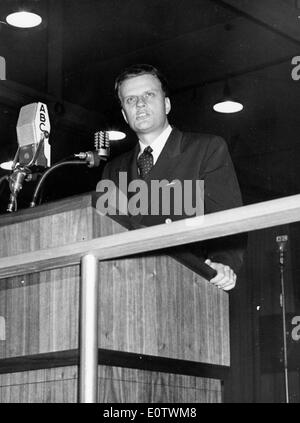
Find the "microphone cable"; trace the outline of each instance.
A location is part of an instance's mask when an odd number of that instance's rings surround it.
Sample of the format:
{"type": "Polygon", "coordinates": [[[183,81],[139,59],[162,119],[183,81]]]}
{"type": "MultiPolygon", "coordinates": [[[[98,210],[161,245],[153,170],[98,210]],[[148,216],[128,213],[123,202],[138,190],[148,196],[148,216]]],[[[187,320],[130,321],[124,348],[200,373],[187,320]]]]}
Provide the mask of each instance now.
{"type": "MultiPolygon", "coordinates": [[[[44,172],[35,189],[32,200],[30,204],[31,209],[37,205],[37,201],[42,185],[44,181],[50,173],[60,167],[67,165],[88,165],[88,167],[99,167],[101,160],[107,161],[107,152],[105,149],[105,155],[103,156],[99,155],[99,151],[102,152],[99,149],[95,151],[90,151],[82,153],[77,154],[73,154],[61,160],[51,167],[44,172]]],[[[41,203],[41,197],[39,203],[41,203]]]]}
{"type": "MultiPolygon", "coordinates": [[[[32,200],[30,204],[31,209],[37,205],[37,201],[40,191],[42,185],[44,181],[48,176],[53,171],[60,167],[68,165],[79,165],[86,164],[84,161],[80,160],[67,160],[74,156],[72,155],[60,161],[54,165],[44,172],[38,183],[34,192],[32,200]]],[[[41,197],[39,203],[40,204],[41,202],[41,197]]]]}

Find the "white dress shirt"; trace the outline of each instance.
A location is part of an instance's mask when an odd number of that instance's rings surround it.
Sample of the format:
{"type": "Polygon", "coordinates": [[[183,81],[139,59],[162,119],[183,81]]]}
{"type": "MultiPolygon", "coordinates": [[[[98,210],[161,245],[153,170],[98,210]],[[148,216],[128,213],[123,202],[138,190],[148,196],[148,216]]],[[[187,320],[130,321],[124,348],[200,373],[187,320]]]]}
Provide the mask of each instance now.
{"type": "MultiPolygon", "coordinates": [[[[153,160],[153,165],[155,164],[172,130],[172,128],[169,124],[166,129],[151,143],[152,152],[153,160]]],[[[143,144],[139,139],[140,149],[140,151],[138,155],[138,157],[142,154],[144,150],[148,145],[143,144]]]]}

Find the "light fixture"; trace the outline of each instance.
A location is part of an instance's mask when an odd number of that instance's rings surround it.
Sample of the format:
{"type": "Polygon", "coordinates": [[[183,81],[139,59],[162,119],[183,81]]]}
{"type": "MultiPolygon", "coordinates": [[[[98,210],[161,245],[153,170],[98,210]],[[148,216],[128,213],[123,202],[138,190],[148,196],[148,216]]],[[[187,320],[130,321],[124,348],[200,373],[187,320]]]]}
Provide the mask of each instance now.
{"type": "Polygon", "coordinates": [[[113,141],[118,140],[124,139],[126,136],[126,134],[124,132],[112,130],[108,130],[110,131],[107,131],[109,135],[109,140],[113,141]]]}
{"type": "Polygon", "coordinates": [[[12,161],[3,162],[0,164],[0,168],[4,170],[12,170],[13,161],[11,160],[12,161]]]}
{"type": "Polygon", "coordinates": [[[7,23],[11,25],[12,26],[20,28],[30,28],[35,27],[41,24],[42,20],[41,16],[35,13],[28,11],[24,10],[20,10],[20,11],[9,14],[6,18],[7,23]]]}
{"type": "Polygon", "coordinates": [[[214,104],[213,108],[216,112],[220,113],[224,113],[228,114],[232,113],[236,113],[242,110],[243,110],[243,104],[234,100],[232,97],[229,86],[228,81],[226,81],[224,87],[223,98],[221,101],[214,104]]]}

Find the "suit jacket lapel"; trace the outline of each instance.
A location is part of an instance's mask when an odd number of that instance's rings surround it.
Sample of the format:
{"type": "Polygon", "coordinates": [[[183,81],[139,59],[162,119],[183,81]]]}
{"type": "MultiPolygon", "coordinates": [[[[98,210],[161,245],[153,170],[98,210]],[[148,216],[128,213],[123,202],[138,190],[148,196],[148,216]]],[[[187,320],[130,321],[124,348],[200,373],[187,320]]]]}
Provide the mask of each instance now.
{"type": "Polygon", "coordinates": [[[119,178],[119,173],[124,171],[127,175],[127,180],[128,184],[133,180],[139,178],[137,164],[137,157],[139,150],[139,145],[137,145],[125,155],[119,165],[115,170],[115,172],[116,182],[119,178]]]}
{"type": "Polygon", "coordinates": [[[180,155],[181,151],[181,141],[183,136],[182,132],[175,128],[174,127],[164,147],[155,164],[151,170],[146,177],[145,180],[148,181],[152,179],[169,179],[173,174],[172,167],[172,163],[174,163],[174,158],[176,161],[176,157],[180,155]],[[165,165],[168,164],[168,166],[165,165]]]}
{"type": "Polygon", "coordinates": [[[129,184],[132,180],[140,178],[139,177],[139,176],[137,164],[137,158],[139,151],[139,144],[137,144],[133,150],[128,162],[123,165],[125,165],[125,169],[127,169],[128,173],[128,182],[129,184]]]}

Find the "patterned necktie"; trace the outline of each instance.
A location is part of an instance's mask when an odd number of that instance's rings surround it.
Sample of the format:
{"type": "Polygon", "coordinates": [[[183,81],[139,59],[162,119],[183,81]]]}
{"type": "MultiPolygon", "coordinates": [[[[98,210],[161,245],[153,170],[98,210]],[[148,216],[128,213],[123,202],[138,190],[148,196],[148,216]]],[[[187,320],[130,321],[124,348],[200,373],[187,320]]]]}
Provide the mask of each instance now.
{"type": "Polygon", "coordinates": [[[145,177],[153,167],[153,157],[151,153],[152,153],[153,149],[149,146],[145,148],[143,152],[139,157],[137,161],[138,167],[140,171],[140,175],[143,180],[145,177]]]}

